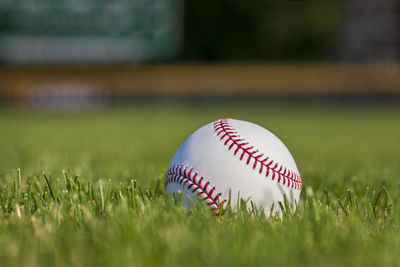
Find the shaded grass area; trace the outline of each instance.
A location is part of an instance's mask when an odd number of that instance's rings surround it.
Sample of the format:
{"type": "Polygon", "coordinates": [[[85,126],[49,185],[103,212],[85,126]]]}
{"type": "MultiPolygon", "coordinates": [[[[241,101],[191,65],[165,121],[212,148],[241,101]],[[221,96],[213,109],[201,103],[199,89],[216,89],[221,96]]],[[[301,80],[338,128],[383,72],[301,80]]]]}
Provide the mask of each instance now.
{"type": "Polygon", "coordinates": [[[213,265],[240,266],[248,265],[353,266],[400,265],[397,253],[400,249],[399,210],[400,199],[399,164],[400,142],[400,107],[334,105],[252,104],[233,103],[229,104],[158,105],[152,104],[83,112],[19,112],[2,110],[0,114],[0,181],[0,261],[2,266],[107,266],[130,265],[138,266],[185,265],[189,263],[194,266],[213,265]],[[267,220],[259,213],[250,214],[246,211],[229,211],[222,217],[215,216],[203,204],[188,213],[166,197],[163,188],[163,178],[170,159],[181,142],[197,128],[219,117],[230,117],[247,120],[260,124],[280,137],[292,153],[303,178],[303,190],[299,206],[295,214],[285,214],[282,221],[275,218],[267,220]]]}

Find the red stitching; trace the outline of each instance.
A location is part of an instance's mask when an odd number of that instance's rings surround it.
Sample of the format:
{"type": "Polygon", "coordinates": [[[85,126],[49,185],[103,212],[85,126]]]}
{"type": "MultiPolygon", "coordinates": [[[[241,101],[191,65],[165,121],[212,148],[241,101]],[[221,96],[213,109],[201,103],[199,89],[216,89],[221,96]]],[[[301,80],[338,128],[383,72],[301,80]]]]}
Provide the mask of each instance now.
{"type": "Polygon", "coordinates": [[[267,177],[271,170],[272,174],[272,180],[274,180],[276,176],[279,184],[282,179],[282,184],[300,190],[302,187],[302,183],[300,175],[299,175],[277,163],[271,159],[268,163],[269,157],[265,156],[257,150],[246,141],[242,138],[240,136],[230,123],[228,118],[223,119],[219,119],[214,122],[214,130],[222,142],[224,146],[229,145],[227,150],[231,150],[235,145],[236,147],[233,154],[236,155],[240,151],[241,151],[239,159],[243,160],[247,154],[246,165],[250,164],[251,160],[255,160],[254,161],[252,168],[256,170],[258,163],[260,167],[258,169],[259,173],[262,173],[265,167],[265,176],[267,177]]]}
{"type": "Polygon", "coordinates": [[[165,189],[169,183],[175,183],[183,185],[190,184],[186,187],[205,201],[208,206],[218,214],[221,207],[222,208],[226,200],[220,200],[221,193],[215,193],[215,187],[211,187],[209,182],[203,182],[204,178],[200,176],[197,182],[196,179],[197,175],[198,177],[198,173],[192,169],[190,169],[181,165],[173,165],[168,168],[166,175],[165,184],[165,189]],[[192,189],[190,188],[195,187],[192,189]]]}

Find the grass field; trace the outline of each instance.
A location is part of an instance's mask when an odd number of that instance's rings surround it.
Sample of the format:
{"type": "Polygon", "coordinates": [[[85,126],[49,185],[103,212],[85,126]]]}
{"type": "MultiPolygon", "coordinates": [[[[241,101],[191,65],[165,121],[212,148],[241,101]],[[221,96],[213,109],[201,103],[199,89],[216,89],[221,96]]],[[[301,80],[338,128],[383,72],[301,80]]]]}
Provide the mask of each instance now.
{"type": "Polygon", "coordinates": [[[400,107],[377,105],[307,105],[259,103],[203,104],[193,103],[188,105],[148,104],[81,112],[0,111],[0,266],[217,266],[283,265],[310,266],[399,266],[400,236],[399,222],[400,188],[400,107]],[[286,214],[282,219],[266,219],[260,215],[250,216],[246,211],[228,212],[222,217],[215,216],[202,205],[188,213],[165,196],[163,185],[164,174],[174,152],[185,138],[200,126],[220,117],[230,117],[252,121],[261,125],[278,135],[292,152],[303,179],[303,188],[299,207],[294,215],[286,214]]]}

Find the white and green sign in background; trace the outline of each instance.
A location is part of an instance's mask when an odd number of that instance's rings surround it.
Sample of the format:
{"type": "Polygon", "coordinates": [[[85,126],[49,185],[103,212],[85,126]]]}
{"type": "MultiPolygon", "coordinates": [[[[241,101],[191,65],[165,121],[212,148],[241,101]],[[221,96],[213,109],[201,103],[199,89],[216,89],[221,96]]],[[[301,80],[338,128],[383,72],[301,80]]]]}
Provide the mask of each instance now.
{"type": "Polygon", "coordinates": [[[173,57],[180,50],[182,38],[182,12],[180,0],[0,0],[0,64],[75,64],[114,63],[128,63],[167,59],[173,57]]]}

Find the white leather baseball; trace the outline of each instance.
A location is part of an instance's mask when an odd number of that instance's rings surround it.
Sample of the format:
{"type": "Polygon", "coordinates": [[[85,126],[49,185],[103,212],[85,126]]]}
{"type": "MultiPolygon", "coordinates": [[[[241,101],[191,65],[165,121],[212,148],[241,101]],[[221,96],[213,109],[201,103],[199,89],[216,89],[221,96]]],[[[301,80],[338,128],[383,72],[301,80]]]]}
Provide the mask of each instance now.
{"type": "Polygon", "coordinates": [[[183,190],[182,206],[193,207],[193,202],[203,198],[211,209],[218,211],[220,207],[225,207],[229,198],[232,208],[236,207],[239,198],[246,200],[249,208],[252,201],[255,206],[263,209],[266,216],[282,212],[278,202],[284,203],[284,195],[294,211],[298,202],[302,185],[301,178],[294,160],[287,148],[276,136],[267,130],[255,124],[249,122],[231,119],[219,119],[202,127],[189,136],[178,149],[172,159],[166,174],[165,187],[166,192],[172,197],[177,196],[178,190],[183,190]]]}

